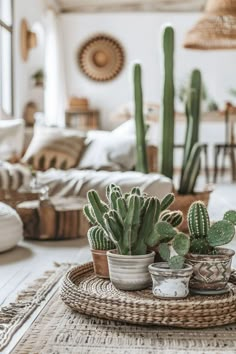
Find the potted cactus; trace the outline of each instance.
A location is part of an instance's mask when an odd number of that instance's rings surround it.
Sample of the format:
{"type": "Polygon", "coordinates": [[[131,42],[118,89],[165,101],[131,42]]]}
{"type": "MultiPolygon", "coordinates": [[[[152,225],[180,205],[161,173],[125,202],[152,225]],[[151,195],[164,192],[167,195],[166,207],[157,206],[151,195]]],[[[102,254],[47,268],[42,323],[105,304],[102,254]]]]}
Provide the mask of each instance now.
{"type": "Polygon", "coordinates": [[[229,211],[224,214],[223,220],[218,221],[210,225],[210,220],[206,206],[200,201],[198,201],[193,203],[189,209],[187,219],[190,236],[190,252],[186,257],[186,263],[193,266],[193,275],[190,284],[191,291],[198,294],[213,294],[228,292],[227,284],[231,273],[231,266],[232,258],[235,253],[233,250],[219,247],[228,243],[232,240],[235,234],[236,216],[236,211],[229,211]]]}
{"type": "Polygon", "coordinates": [[[174,235],[170,241],[161,243],[158,248],[161,258],[167,262],[160,262],[149,265],[149,269],[153,282],[153,294],[160,298],[183,298],[187,296],[189,292],[189,283],[192,272],[192,266],[185,264],[185,256],[189,252],[190,242],[189,237],[183,233],[175,231],[171,225],[160,222],[157,227],[159,234],[170,235],[174,235]]]}
{"type": "MultiPolygon", "coordinates": [[[[170,225],[167,221],[162,221],[161,218],[168,207],[173,202],[174,198],[173,194],[169,194],[161,200],[155,197],[149,197],[138,188],[134,188],[128,193],[123,194],[119,186],[112,184],[106,189],[107,203],[103,202],[96,191],[92,190],[88,192],[88,199],[89,203],[84,209],[85,214],[91,223],[104,233],[104,237],[110,240],[115,244],[116,250],[107,251],[110,279],[116,287],[123,290],[136,290],[143,289],[149,286],[151,282],[150,275],[148,271],[148,265],[154,262],[155,252],[149,249],[175,236],[174,230],[171,235],[161,234],[157,228],[159,222],[170,225]]],[[[182,220],[182,212],[171,213],[172,218],[169,219],[174,225],[178,225],[182,220]]]]}
{"type": "Polygon", "coordinates": [[[89,229],[88,234],[89,235],[87,235],[92,255],[93,259],[94,269],[95,274],[99,277],[104,278],[109,278],[109,272],[106,254],[108,250],[115,249],[115,247],[114,243],[105,236],[105,233],[103,229],[98,226],[94,226],[89,229]]]}

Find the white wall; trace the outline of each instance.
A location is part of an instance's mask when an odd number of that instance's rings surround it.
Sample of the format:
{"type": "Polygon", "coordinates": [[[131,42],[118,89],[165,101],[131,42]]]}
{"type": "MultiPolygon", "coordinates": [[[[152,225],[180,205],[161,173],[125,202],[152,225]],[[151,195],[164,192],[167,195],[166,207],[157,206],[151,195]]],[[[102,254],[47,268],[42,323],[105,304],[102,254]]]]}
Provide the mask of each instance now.
{"type": "Polygon", "coordinates": [[[38,46],[30,51],[28,59],[25,63],[21,57],[20,46],[20,24],[22,19],[25,18],[29,24],[30,29],[35,23],[43,23],[43,17],[45,5],[43,0],[15,0],[14,3],[14,113],[15,117],[21,118],[22,117],[25,104],[31,100],[35,101],[40,100],[41,93],[34,89],[30,76],[36,71],[43,68],[44,56],[44,52],[43,43],[39,42],[38,46]]]}
{"type": "Polygon", "coordinates": [[[129,63],[137,59],[143,63],[143,85],[145,101],[154,102],[160,102],[160,29],[163,23],[169,22],[174,26],[176,35],[175,66],[176,83],[178,84],[185,79],[190,70],[197,66],[202,71],[203,77],[211,95],[221,106],[227,98],[229,88],[236,87],[236,74],[235,69],[236,51],[211,51],[207,52],[184,50],[181,45],[185,34],[199,18],[200,14],[142,13],[121,13],[117,14],[65,14],[61,15],[64,37],[64,46],[68,95],[88,96],[93,106],[100,109],[102,113],[102,127],[108,129],[119,123],[110,121],[110,114],[121,105],[131,100],[132,96],[129,79],[129,63]],[[126,54],[126,64],[121,74],[111,82],[103,83],[97,83],[90,80],[78,69],[77,56],[78,49],[83,41],[90,36],[99,32],[103,32],[114,36],[123,44],[126,54]]]}

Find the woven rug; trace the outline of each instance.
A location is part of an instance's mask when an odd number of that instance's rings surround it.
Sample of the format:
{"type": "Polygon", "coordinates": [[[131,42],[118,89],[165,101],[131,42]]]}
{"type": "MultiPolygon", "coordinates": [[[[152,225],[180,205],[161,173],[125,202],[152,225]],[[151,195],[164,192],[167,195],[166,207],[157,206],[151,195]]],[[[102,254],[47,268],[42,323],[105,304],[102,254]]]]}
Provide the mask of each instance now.
{"type": "Polygon", "coordinates": [[[56,292],[15,348],[12,352],[14,354],[109,354],[182,354],[197,353],[202,354],[209,353],[220,354],[227,353],[236,354],[236,325],[200,330],[191,330],[177,329],[170,327],[146,326],[134,326],[119,322],[109,321],[87,316],[74,312],[63,303],[59,296],[58,292],[56,292]]]}
{"type": "Polygon", "coordinates": [[[55,268],[51,270],[46,272],[38,279],[28,286],[22,291],[18,295],[15,301],[6,306],[0,308],[0,353],[5,346],[9,343],[13,336],[16,332],[30,316],[42,303],[50,292],[69,268],[72,265],[66,264],[55,264],[55,268]]]}

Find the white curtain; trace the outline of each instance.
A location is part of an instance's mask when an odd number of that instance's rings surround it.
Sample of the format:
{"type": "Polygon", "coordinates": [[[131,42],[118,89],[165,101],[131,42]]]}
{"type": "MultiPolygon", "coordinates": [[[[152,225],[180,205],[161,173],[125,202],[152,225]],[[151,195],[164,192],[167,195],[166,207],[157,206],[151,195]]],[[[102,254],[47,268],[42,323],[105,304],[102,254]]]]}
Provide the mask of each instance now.
{"type": "Polygon", "coordinates": [[[63,127],[65,124],[66,90],[65,77],[65,71],[62,44],[63,39],[59,21],[59,17],[53,9],[48,9],[46,14],[45,59],[45,96],[44,100],[45,104],[45,121],[46,125],[63,127]]]}

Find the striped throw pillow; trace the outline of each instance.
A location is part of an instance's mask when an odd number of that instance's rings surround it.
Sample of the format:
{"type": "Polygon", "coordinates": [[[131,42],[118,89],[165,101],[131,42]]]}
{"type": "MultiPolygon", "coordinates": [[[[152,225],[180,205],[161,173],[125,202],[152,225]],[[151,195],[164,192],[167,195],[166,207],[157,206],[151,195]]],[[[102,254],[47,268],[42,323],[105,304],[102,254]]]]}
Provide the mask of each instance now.
{"type": "Polygon", "coordinates": [[[85,136],[78,133],[77,132],[64,129],[43,127],[36,127],[33,138],[25,154],[22,159],[22,162],[32,166],[34,169],[44,171],[50,168],[62,169],[64,170],[69,169],[76,166],[78,163],[82,154],[84,147],[85,136]]]}

